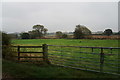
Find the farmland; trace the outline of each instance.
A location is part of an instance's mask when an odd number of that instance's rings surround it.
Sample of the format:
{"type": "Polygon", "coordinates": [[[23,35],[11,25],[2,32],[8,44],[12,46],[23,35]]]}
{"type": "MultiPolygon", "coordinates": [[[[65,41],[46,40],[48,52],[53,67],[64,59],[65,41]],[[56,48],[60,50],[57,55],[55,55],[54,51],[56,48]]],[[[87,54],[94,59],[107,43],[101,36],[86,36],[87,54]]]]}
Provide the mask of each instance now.
{"type": "MultiPolygon", "coordinates": [[[[101,59],[100,57],[101,49],[97,49],[91,50],[91,48],[84,48],[68,47],[63,47],[57,46],[59,47],[53,46],[49,46],[49,52],[48,50],[49,56],[49,58],[52,64],[56,64],[69,66],[69,65],[73,67],[79,67],[81,66],[84,70],[85,66],[87,70],[90,67],[92,67],[92,71],[93,69],[98,71],[99,69],[100,71],[100,59],[101,59]]],[[[98,40],[82,39],[27,39],[23,40],[14,40],[12,41],[13,45],[25,45],[29,46],[33,45],[32,46],[45,44],[52,45],[56,45],[73,46],[81,46],[98,47],[118,47],[118,40],[98,40]]],[[[118,69],[114,67],[116,67],[119,65],[115,64],[113,66],[113,63],[118,63],[118,50],[114,49],[110,50],[112,49],[104,49],[103,52],[105,54],[104,61],[105,59],[105,63],[104,70],[112,70],[112,72],[117,72],[118,69]],[[110,63],[112,64],[107,64],[110,63]]],[[[40,49],[30,49],[24,50],[26,49],[21,49],[21,51],[34,51],[32,50],[40,51],[40,49]]]]}
{"type": "Polygon", "coordinates": [[[36,78],[34,79],[45,78],[69,78],[67,79],[72,78],[118,78],[118,76],[105,74],[97,73],[92,72],[92,73],[88,71],[75,70],[75,69],[66,68],[55,66],[48,65],[46,64],[42,65],[26,64],[28,63],[22,64],[20,64],[15,62],[4,60],[3,61],[3,71],[2,69],[3,74],[3,78],[11,79],[12,80],[12,78],[19,79],[20,77],[20,80],[26,78],[24,79],[36,78]]]}
{"type": "MultiPolygon", "coordinates": [[[[3,72],[7,73],[14,77],[28,77],[32,76],[34,78],[45,78],[45,76],[49,78],[55,78],[53,77],[62,78],[82,78],[99,78],[97,77],[103,78],[107,76],[108,77],[110,78],[111,77],[110,76],[106,74],[98,74],[90,72],[86,72],[90,69],[92,70],[96,70],[99,71],[100,69],[100,57],[99,55],[87,54],[90,53],[91,53],[91,49],[78,48],[70,47],[61,47],[49,46],[49,52],[48,50],[49,55],[49,59],[53,65],[57,65],[55,64],[69,66],[84,69],[88,70],[87,71],[75,70],[77,69],[63,68],[50,66],[47,67],[43,65],[42,67],[38,67],[35,65],[30,64],[30,65],[36,67],[34,68],[32,67],[28,68],[29,64],[28,66],[25,64],[17,64],[12,62],[6,61],[3,60],[3,66],[7,69],[3,69],[3,72]],[[71,73],[72,75],[74,71],[76,75],[81,75],[80,77],[78,76],[71,76],[71,73]],[[21,75],[21,69],[24,74],[25,69],[29,69],[25,72],[24,76],[22,73],[21,75]],[[52,71],[52,74],[47,73],[48,71],[52,71]],[[79,53],[81,49],[84,53],[79,53]],[[27,67],[24,68],[22,67],[23,65],[27,67]],[[63,72],[57,72],[61,70],[63,72]],[[16,75],[16,71],[17,73],[19,75],[16,75]],[[11,70],[14,68],[14,71],[11,70]],[[20,68],[20,71],[17,69],[20,68]],[[90,68],[91,66],[92,68],[92,69],[90,68]],[[82,58],[85,57],[87,58],[82,58]],[[9,69],[8,67],[9,64],[9,69]],[[85,53],[86,51],[87,53],[85,53]],[[42,75],[43,73],[43,77],[42,75]],[[106,75],[104,76],[102,75],[106,75]],[[67,72],[68,71],[70,72],[67,72]],[[28,74],[29,73],[31,74],[28,74]]],[[[77,46],[102,47],[118,47],[118,40],[98,40],[80,39],[20,39],[16,40],[12,40],[12,45],[33,46],[39,46],[43,44],[56,45],[73,46],[77,46]]],[[[118,69],[112,67],[117,67],[117,64],[107,64],[108,62],[111,63],[117,63],[117,56],[115,55],[111,55],[113,56],[105,56],[105,63],[103,68],[104,72],[108,72],[104,70],[113,70],[112,73],[117,72],[118,69]],[[113,61],[109,61],[109,59],[115,60],[113,61]]],[[[20,50],[23,51],[40,51],[43,50],[38,48],[36,49],[33,48],[29,49],[24,49],[24,48],[20,50]]],[[[96,49],[93,50],[93,52],[99,54],[100,50],[96,49]]],[[[119,52],[113,49],[112,54],[116,54],[119,52]]],[[[104,50],[105,54],[109,53],[112,51],[108,50],[104,50]]],[[[115,77],[114,74],[111,78],[113,78],[115,77]]],[[[37,56],[42,56],[39,54],[37,54],[37,56]]],[[[20,55],[22,56],[26,56],[26,55],[20,55]]],[[[27,55],[28,56],[29,56],[29,52],[27,55]]],[[[32,56],[32,52],[30,55],[31,56],[32,56]]],[[[31,60],[35,60],[35,59],[30,59],[31,60]]],[[[40,59],[36,59],[37,60],[39,60],[40,59]]],[[[27,60],[29,60],[28,58],[27,60]]]]}
{"type": "Polygon", "coordinates": [[[93,47],[91,46],[96,47],[118,47],[118,44],[119,40],[97,40],[83,39],[24,39],[20,40],[21,39],[17,40],[12,40],[12,44],[15,45],[39,45],[44,44],[55,45],[59,45],[74,46],[88,46],[93,47]]]}

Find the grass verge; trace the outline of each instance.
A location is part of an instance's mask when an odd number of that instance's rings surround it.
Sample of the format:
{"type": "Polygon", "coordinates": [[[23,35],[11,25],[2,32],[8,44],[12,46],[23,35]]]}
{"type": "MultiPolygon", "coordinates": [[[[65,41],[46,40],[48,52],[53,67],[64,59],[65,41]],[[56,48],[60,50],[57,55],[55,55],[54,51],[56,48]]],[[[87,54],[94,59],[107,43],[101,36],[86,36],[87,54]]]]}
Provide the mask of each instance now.
{"type": "MultiPolygon", "coordinates": [[[[104,74],[92,72],[79,70],[68,68],[60,67],[51,65],[43,64],[39,65],[28,63],[18,63],[6,60],[3,60],[2,63],[2,71],[3,69],[2,73],[6,73],[10,75],[11,76],[13,77],[11,78],[118,78],[119,76],[107,74],[104,74]]],[[[10,76],[6,77],[9,78],[9,77],[10,76]]]]}

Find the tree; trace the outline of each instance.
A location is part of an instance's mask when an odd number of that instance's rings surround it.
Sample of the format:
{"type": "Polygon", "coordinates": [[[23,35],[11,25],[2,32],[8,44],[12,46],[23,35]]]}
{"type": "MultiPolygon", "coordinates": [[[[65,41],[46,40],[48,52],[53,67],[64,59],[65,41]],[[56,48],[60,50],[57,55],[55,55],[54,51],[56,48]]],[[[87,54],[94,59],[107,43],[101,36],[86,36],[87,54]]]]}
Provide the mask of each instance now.
{"type": "Polygon", "coordinates": [[[35,29],[40,32],[42,32],[44,28],[44,26],[42,25],[35,25],[34,24],[33,29],[35,29]]]}
{"type": "Polygon", "coordinates": [[[45,29],[43,25],[35,25],[34,24],[33,29],[35,29],[35,34],[39,35],[37,37],[41,38],[42,37],[46,35],[48,30],[46,27],[45,29]]]}
{"type": "Polygon", "coordinates": [[[69,36],[66,34],[62,34],[62,38],[67,38],[69,36]]]}
{"type": "Polygon", "coordinates": [[[76,27],[74,33],[74,38],[78,39],[83,38],[84,38],[85,35],[90,35],[91,33],[91,31],[86,27],[82,25],[76,25],[76,27]]]}
{"type": "Polygon", "coordinates": [[[108,35],[106,36],[111,36],[109,35],[113,34],[112,30],[110,29],[106,29],[103,34],[108,35]]]}
{"type": "Polygon", "coordinates": [[[20,34],[22,39],[30,39],[30,37],[29,33],[23,32],[25,33],[22,33],[20,34]]]}
{"type": "Polygon", "coordinates": [[[43,31],[44,33],[44,37],[47,33],[48,29],[46,28],[44,28],[43,31]]]}
{"type": "Polygon", "coordinates": [[[44,26],[42,25],[34,25],[33,28],[34,29],[37,31],[38,37],[42,37],[43,36],[42,32],[43,34],[44,26]]]}
{"type": "Polygon", "coordinates": [[[62,32],[61,31],[57,31],[56,34],[57,39],[58,38],[62,38],[62,32]]]}
{"type": "Polygon", "coordinates": [[[34,39],[39,36],[38,32],[35,30],[31,30],[33,31],[28,31],[29,35],[30,35],[30,39],[34,39]]]}

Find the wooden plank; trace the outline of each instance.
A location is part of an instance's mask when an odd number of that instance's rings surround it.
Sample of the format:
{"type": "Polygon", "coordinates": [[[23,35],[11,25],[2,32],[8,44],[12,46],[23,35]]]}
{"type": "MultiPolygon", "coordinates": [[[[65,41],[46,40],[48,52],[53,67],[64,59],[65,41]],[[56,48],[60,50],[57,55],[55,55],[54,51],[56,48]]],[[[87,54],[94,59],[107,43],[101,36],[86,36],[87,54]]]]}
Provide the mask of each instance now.
{"type": "Polygon", "coordinates": [[[18,52],[21,53],[44,53],[42,52],[18,52]]]}
{"type": "Polygon", "coordinates": [[[29,60],[21,60],[18,62],[43,62],[41,59],[41,61],[29,60]]]}
{"type": "MultiPolygon", "coordinates": [[[[20,48],[42,48],[42,46],[20,46],[20,48]]],[[[13,47],[19,47],[17,46],[10,46],[13,47]]]]}
{"type": "Polygon", "coordinates": [[[20,48],[42,48],[42,46],[20,46],[20,48]]]}
{"type": "Polygon", "coordinates": [[[35,56],[31,57],[33,56],[29,57],[31,56],[21,56],[18,58],[42,58],[44,57],[39,57],[35,56]]]}

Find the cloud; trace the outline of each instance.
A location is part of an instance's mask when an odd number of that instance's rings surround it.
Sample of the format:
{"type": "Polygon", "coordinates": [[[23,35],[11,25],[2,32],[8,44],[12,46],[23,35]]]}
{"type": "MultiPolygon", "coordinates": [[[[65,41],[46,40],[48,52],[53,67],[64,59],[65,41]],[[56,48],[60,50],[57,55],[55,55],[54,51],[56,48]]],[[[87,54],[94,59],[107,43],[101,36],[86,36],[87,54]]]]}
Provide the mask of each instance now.
{"type": "Polygon", "coordinates": [[[106,29],[104,28],[111,28],[114,30],[112,31],[117,31],[118,27],[117,21],[118,15],[117,7],[117,3],[113,2],[96,2],[81,2],[75,3],[77,2],[69,3],[65,3],[60,2],[56,3],[52,2],[50,3],[48,2],[44,3],[40,2],[38,3],[34,2],[28,3],[30,2],[18,2],[20,3],[13,2],[9,2],[7,3],[3,3],[3,9],[2,7],[3,13],[3,30],[9,32],[18,32],[32,30],[32,26],[36,24],[43,24],[47,29],[48,27],[49,32],[54,32],[59,30],[64,31],[74,31],[76,25],[79,24],[85,25],[92,31],[102,31],[106,29]]]}

